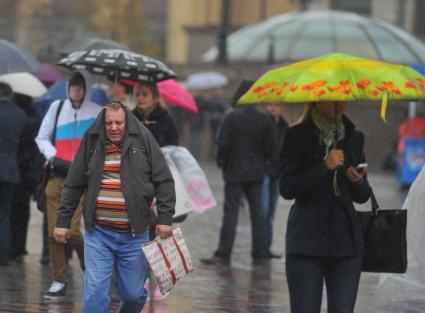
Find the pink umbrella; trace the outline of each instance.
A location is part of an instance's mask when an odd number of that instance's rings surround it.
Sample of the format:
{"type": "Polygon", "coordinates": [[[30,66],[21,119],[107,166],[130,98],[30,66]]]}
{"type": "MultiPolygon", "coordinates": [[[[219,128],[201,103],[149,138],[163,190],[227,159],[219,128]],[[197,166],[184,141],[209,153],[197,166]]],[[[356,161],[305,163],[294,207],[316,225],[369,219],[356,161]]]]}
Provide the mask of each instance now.
{"type": "MultiPolygon", "coordinates": [[[[176,81],[172,79],[169,79],[156,83],[161,96],[165,102],[172,104],[196,113],[198,112],[198,108],[195,101],[193,96],[189,91],[176,81]]],[[[120,80],[121,83],[133,86],[138,86],[142,83],[128,80],[120,80]]]]}
{"type": "Polygon", "coordinates": [[[157,86],[161,95],[164,100],[169,103],[191,111],[197,113],[198,109],[194,98],[190,92],[180,84],[176,80],[169,79],[157,83],[157,86]]]}
{"type": "Polygon", "coordinates": [[[62,74],[52,66],[48,64],[44,63],[33,73],[46,87],[50,87],[54,83],[59,80],[63,80],[64,78],[62,74]]]}

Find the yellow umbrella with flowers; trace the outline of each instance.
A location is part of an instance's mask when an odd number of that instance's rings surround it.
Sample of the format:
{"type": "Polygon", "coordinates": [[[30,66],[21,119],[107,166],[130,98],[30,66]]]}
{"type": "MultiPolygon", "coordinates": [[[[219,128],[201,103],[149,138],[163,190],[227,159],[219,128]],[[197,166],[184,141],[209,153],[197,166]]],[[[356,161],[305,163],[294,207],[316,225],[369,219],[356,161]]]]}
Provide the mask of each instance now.
{"type": "Polygon", "coordinates": [[[381,101],[381,117],[385,122],[385,114],[388,100],[414,100],[425,99],[425,77],[410,67],[373,60],[366,59],[339,53],[333,53],[267,71],[254,84],[238,101],[238,105],[252,104],[313,102],[324,101],[343,101],[376,100],[381,101]]]}

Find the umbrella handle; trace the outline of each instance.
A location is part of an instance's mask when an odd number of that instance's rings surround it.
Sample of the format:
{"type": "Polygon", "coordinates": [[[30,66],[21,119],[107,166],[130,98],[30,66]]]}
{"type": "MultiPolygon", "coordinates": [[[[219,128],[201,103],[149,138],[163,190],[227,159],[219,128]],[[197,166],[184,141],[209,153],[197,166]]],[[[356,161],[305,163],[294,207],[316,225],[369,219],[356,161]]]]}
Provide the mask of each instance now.
{"type": "Polygon", "coordinates": [[[337,104],[335,100],[334,104],[335,118],[335,130],[334,134],[335,136],[334,140],[335,144],[335,148],[337,147],[338,141],[338,127],[337,110],[337,104]]]}

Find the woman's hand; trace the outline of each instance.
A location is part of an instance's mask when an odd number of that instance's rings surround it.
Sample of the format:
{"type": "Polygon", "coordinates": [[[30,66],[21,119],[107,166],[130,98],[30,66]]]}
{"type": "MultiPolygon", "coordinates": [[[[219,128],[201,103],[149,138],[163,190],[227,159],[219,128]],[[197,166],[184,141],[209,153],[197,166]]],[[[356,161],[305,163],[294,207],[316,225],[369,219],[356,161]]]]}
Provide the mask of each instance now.
{"type": "Polygon", "coordinates": [[[339,149],[332,148],[329,152],[327,158],[325,159],[325,163],[326,167],[330,170],[333,170],[340,166],[342,166],[344,162],[344,154],[343,150],[339,149]]]}
{"type": "Polygon", "coordinates": [[[351,166],[347,169],[346,174],[346,175],[350,182],[355,183],[357,183],[362,180],[363,176],[365,175],[367,171],[367,167],[362,168],[361,170],[357,170],[352,166],[351,166]]]}

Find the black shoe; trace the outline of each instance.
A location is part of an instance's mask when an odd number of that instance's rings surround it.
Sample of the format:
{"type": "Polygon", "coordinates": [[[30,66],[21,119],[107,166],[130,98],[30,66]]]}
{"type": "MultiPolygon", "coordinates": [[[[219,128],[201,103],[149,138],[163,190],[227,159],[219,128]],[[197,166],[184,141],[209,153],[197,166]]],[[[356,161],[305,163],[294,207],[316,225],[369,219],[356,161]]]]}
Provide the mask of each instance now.
{"type": "Polygon", "coordinates": [[[201,263],[202,263],[206,265],[230,265],[230,259],[224,258],[218,256],[214,256],[210,258],[208,258],[200,259],[201,263]]]}
{"type": "Polygon", "coordinates": [[[44,265],[48,265],[50,262],[50,258],[47,254],[47,256],[43,255],[40,259],[40,261],[39,259],[40,264],[44,265]]]}
{"type": "Polygon", "coordinates": [[[57,281],[53,281],[47,293],[45,294],[44,298],[47,299],[59,299],[65,296],[66,294],[66,287],[67,289],[66,283],[62,283],[57,281]]]}
{"type": "Polygon", "coordinates": [[[0,266],[9,266],[10,264],[9,260],[6,258],[0,258],[0,266]]]}

